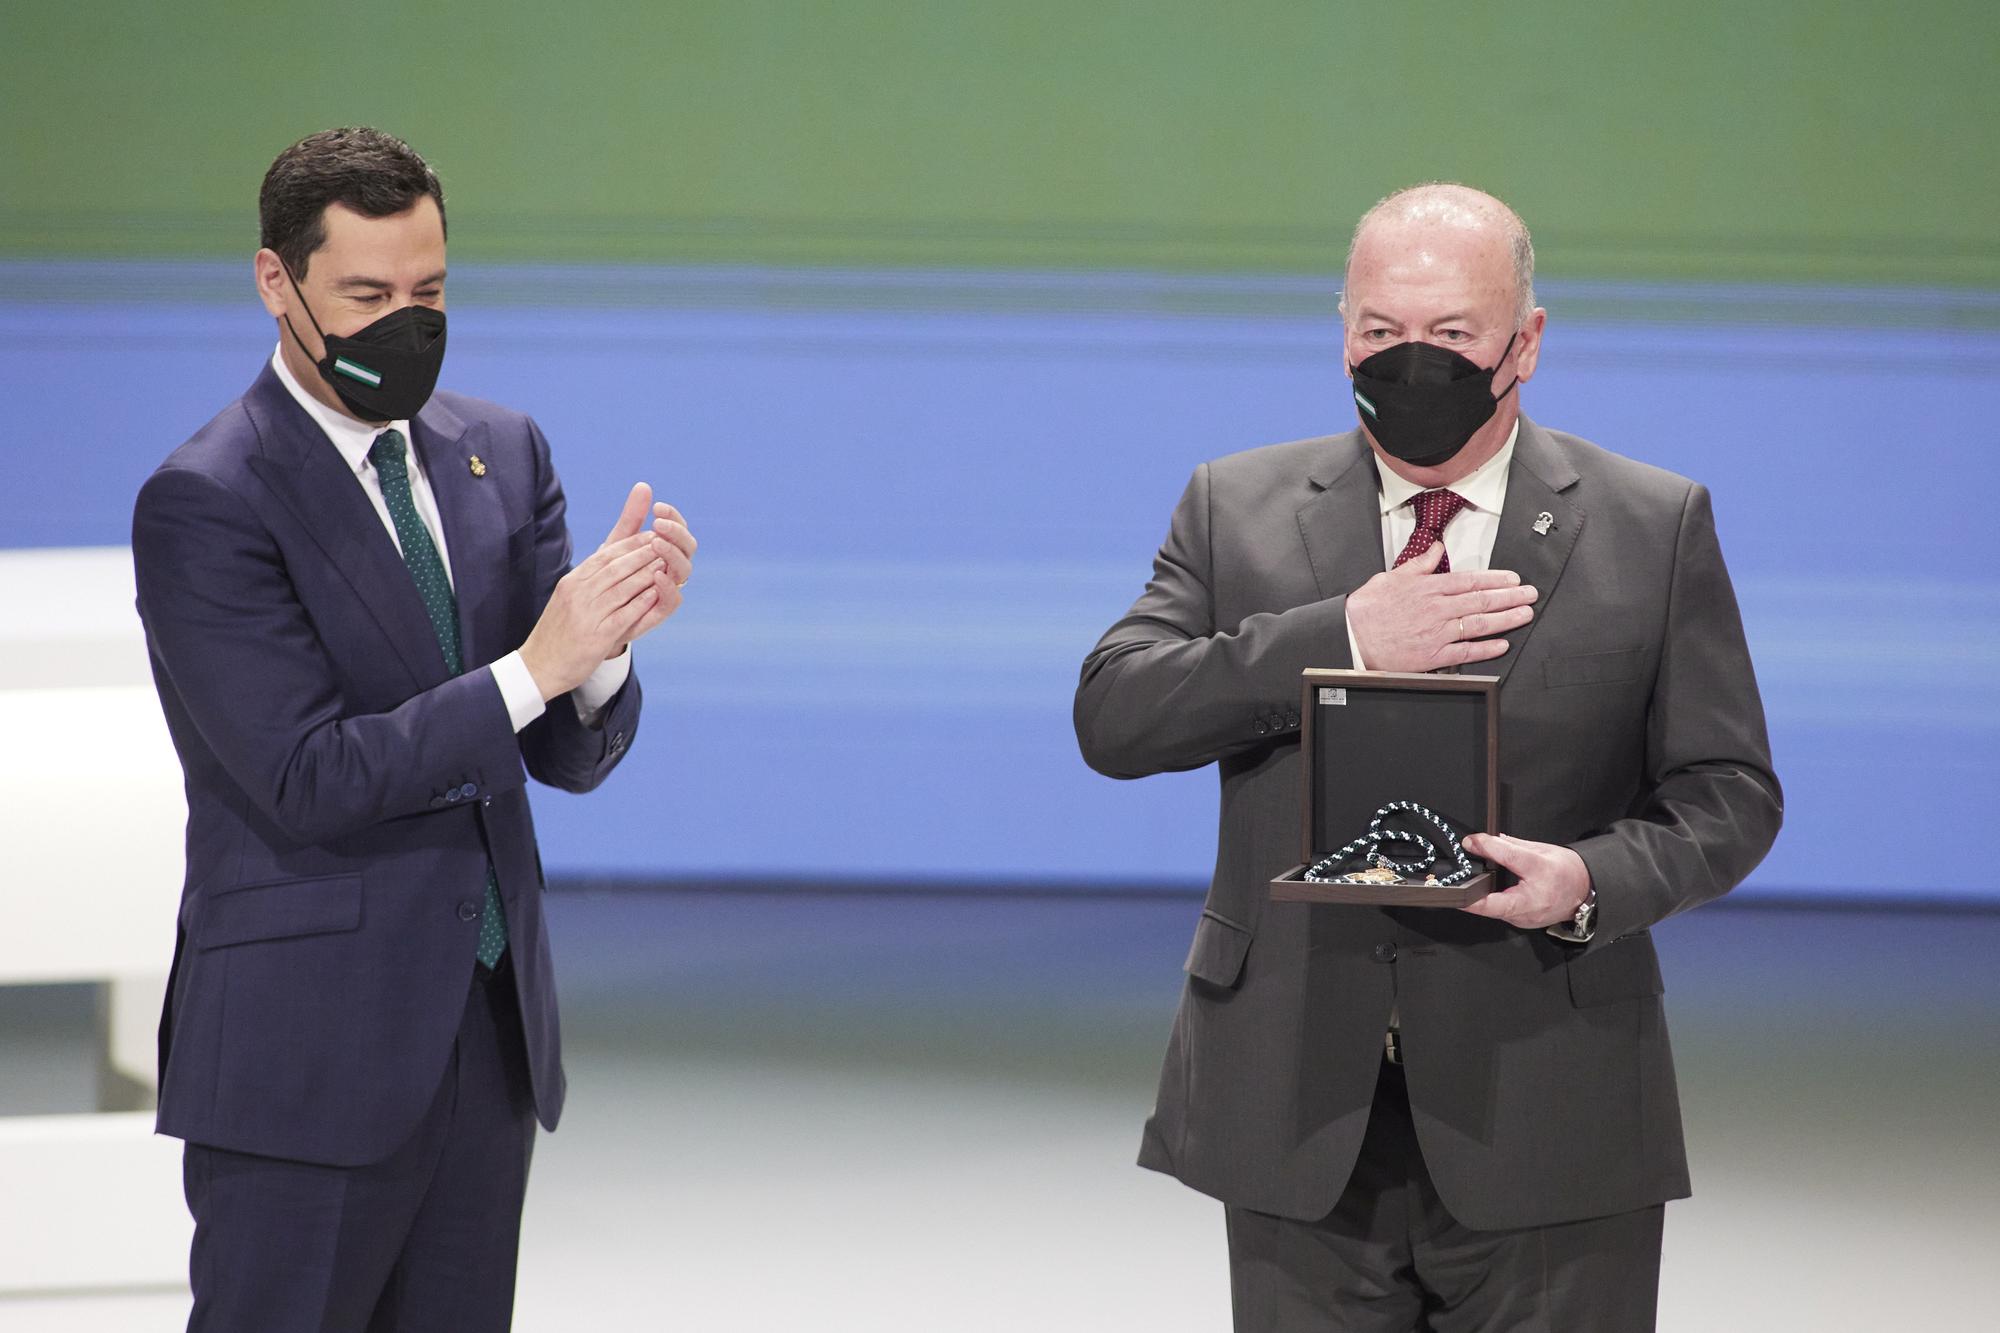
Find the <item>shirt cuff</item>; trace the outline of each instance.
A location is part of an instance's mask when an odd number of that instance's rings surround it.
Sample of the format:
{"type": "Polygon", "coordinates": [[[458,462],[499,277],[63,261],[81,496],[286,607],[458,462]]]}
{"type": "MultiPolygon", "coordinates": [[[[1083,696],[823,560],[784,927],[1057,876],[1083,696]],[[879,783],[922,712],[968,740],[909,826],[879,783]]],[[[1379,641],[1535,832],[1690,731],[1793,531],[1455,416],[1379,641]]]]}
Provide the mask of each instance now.
{"type": "Polygon", "coordinates": [[[571,697],[580,720],[586,725],[594,724],[602,710],[623,687],[629,677],[631,666],[631,655],[629,647],[617,656],[601,663],[586,680],[572,692],[571,697]]]}
{"type": "Polygon", "coordinates": [[[1352,669],[1357,670],[1366,670],[1358,643],[1350,623],[1345,622],[1352,669]]]}
{"type": "Polygon", "coordinates": [[[546,709],[538,686],[517,650],[493,662],[490,669],[503,698],[514,731],[518,733],[539,717],[546,709]]]}

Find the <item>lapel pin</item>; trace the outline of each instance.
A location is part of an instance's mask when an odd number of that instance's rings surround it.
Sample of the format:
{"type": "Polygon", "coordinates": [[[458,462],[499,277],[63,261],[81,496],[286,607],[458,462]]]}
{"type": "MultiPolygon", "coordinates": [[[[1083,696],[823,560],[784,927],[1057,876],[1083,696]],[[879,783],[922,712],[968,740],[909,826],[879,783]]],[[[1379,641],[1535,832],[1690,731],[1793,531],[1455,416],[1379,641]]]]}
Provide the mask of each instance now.
{"type": "MultiPolygon", "coordinates": [[[[1537,536],[1546,536],[1554,525],[1555,520],[1553,514],[1547,511],[1543,511],[1537,515],[1532,528],[1537,536]]],[[[475,459],[475,471],[479,470],[475,459]]]]}
{"type": "Polygon", "coordinates": [[[474,454],[469,457],[469,470],[475,478],[485,477],[487,470],[486,465],[478,455],[474,454]]]}

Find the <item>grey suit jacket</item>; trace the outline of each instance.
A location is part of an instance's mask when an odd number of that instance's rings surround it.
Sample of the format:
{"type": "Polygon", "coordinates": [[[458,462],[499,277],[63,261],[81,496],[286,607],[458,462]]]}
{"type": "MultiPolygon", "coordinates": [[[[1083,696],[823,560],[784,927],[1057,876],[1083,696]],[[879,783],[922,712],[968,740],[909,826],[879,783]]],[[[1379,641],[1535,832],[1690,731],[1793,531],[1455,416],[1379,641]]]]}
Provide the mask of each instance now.
{"type": "Polygon", "coordinates": [[[1139,1161],[1231,1204],[1305,1220],[1329,1213],[1349,1177],[1363,1135],[1391,1005],[1398,1005],[1415,1126],[1442,1199],[1461,1222],[1480,1229],[1542,1225],[1629,1210],[1688,1194],[1686,1160],[1651,925],[1733,888],[1769,850],[1782,818],[1759,696],[1704,488],[1522,418],[1492,562],[1540,589],[1536,618],[1500,659],[1472,669],[1501,676],[1502,772],[1515,836],[1575,847],[1589,868],[1599,903],[1595,940],[1582,947],[1456,910],[1270,903],[1266,881],[1296,861],[1300,812],[1297,732],[1302,668],[1350,666],[1344,598],[1384,566],[1375,469],[1359,432],[1256,449],[1201,466],[1183,496],[1145,592],[1085,660],[1073,716],[1083,755],[1095,770],[1123,779],[1217,763],[1221,782],[1219,852],[1139,1161]],[[1545,536],[1532,529],[1543,510],[1556,520],[1545,536]]]}

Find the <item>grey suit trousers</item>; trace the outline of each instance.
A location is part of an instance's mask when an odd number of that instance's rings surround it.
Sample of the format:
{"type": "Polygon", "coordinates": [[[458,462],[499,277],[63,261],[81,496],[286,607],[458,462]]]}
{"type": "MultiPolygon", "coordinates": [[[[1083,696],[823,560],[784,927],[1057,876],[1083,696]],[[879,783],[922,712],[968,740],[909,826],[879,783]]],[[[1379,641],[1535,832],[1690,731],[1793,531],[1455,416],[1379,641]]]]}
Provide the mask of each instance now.
{"type": "Polygon", "coordinates": [[[1384,1064],[1355,1170],[1331,1215],[1309,1223],[1233,1207],[1226,1208],[1235,1333],[1649,1333],[1655,1326],[1664,1205],[1555,1225],[1491,1231],[1469,1229],[1450,1214],[1430,1177],[1412,1124],[1406,1083],[1398,1066],[1384,1064]]]}

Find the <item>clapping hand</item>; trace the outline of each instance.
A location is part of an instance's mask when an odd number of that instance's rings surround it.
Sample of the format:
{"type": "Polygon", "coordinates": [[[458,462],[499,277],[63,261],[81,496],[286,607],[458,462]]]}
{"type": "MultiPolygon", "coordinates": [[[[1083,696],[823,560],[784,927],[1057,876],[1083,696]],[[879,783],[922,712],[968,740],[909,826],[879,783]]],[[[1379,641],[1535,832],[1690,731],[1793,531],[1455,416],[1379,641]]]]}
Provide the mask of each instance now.
{"type": "Polygon", "coordinates": [[[593,554],[563,576],[520,652],[546,701],[568,692],[588,678],[600,662],[619,655],[633,642],[659,626],[681,606],[697,543],[680,512],[670,504],[653,502],[649,484],[635,483],[611,532],[593,554]]]}

